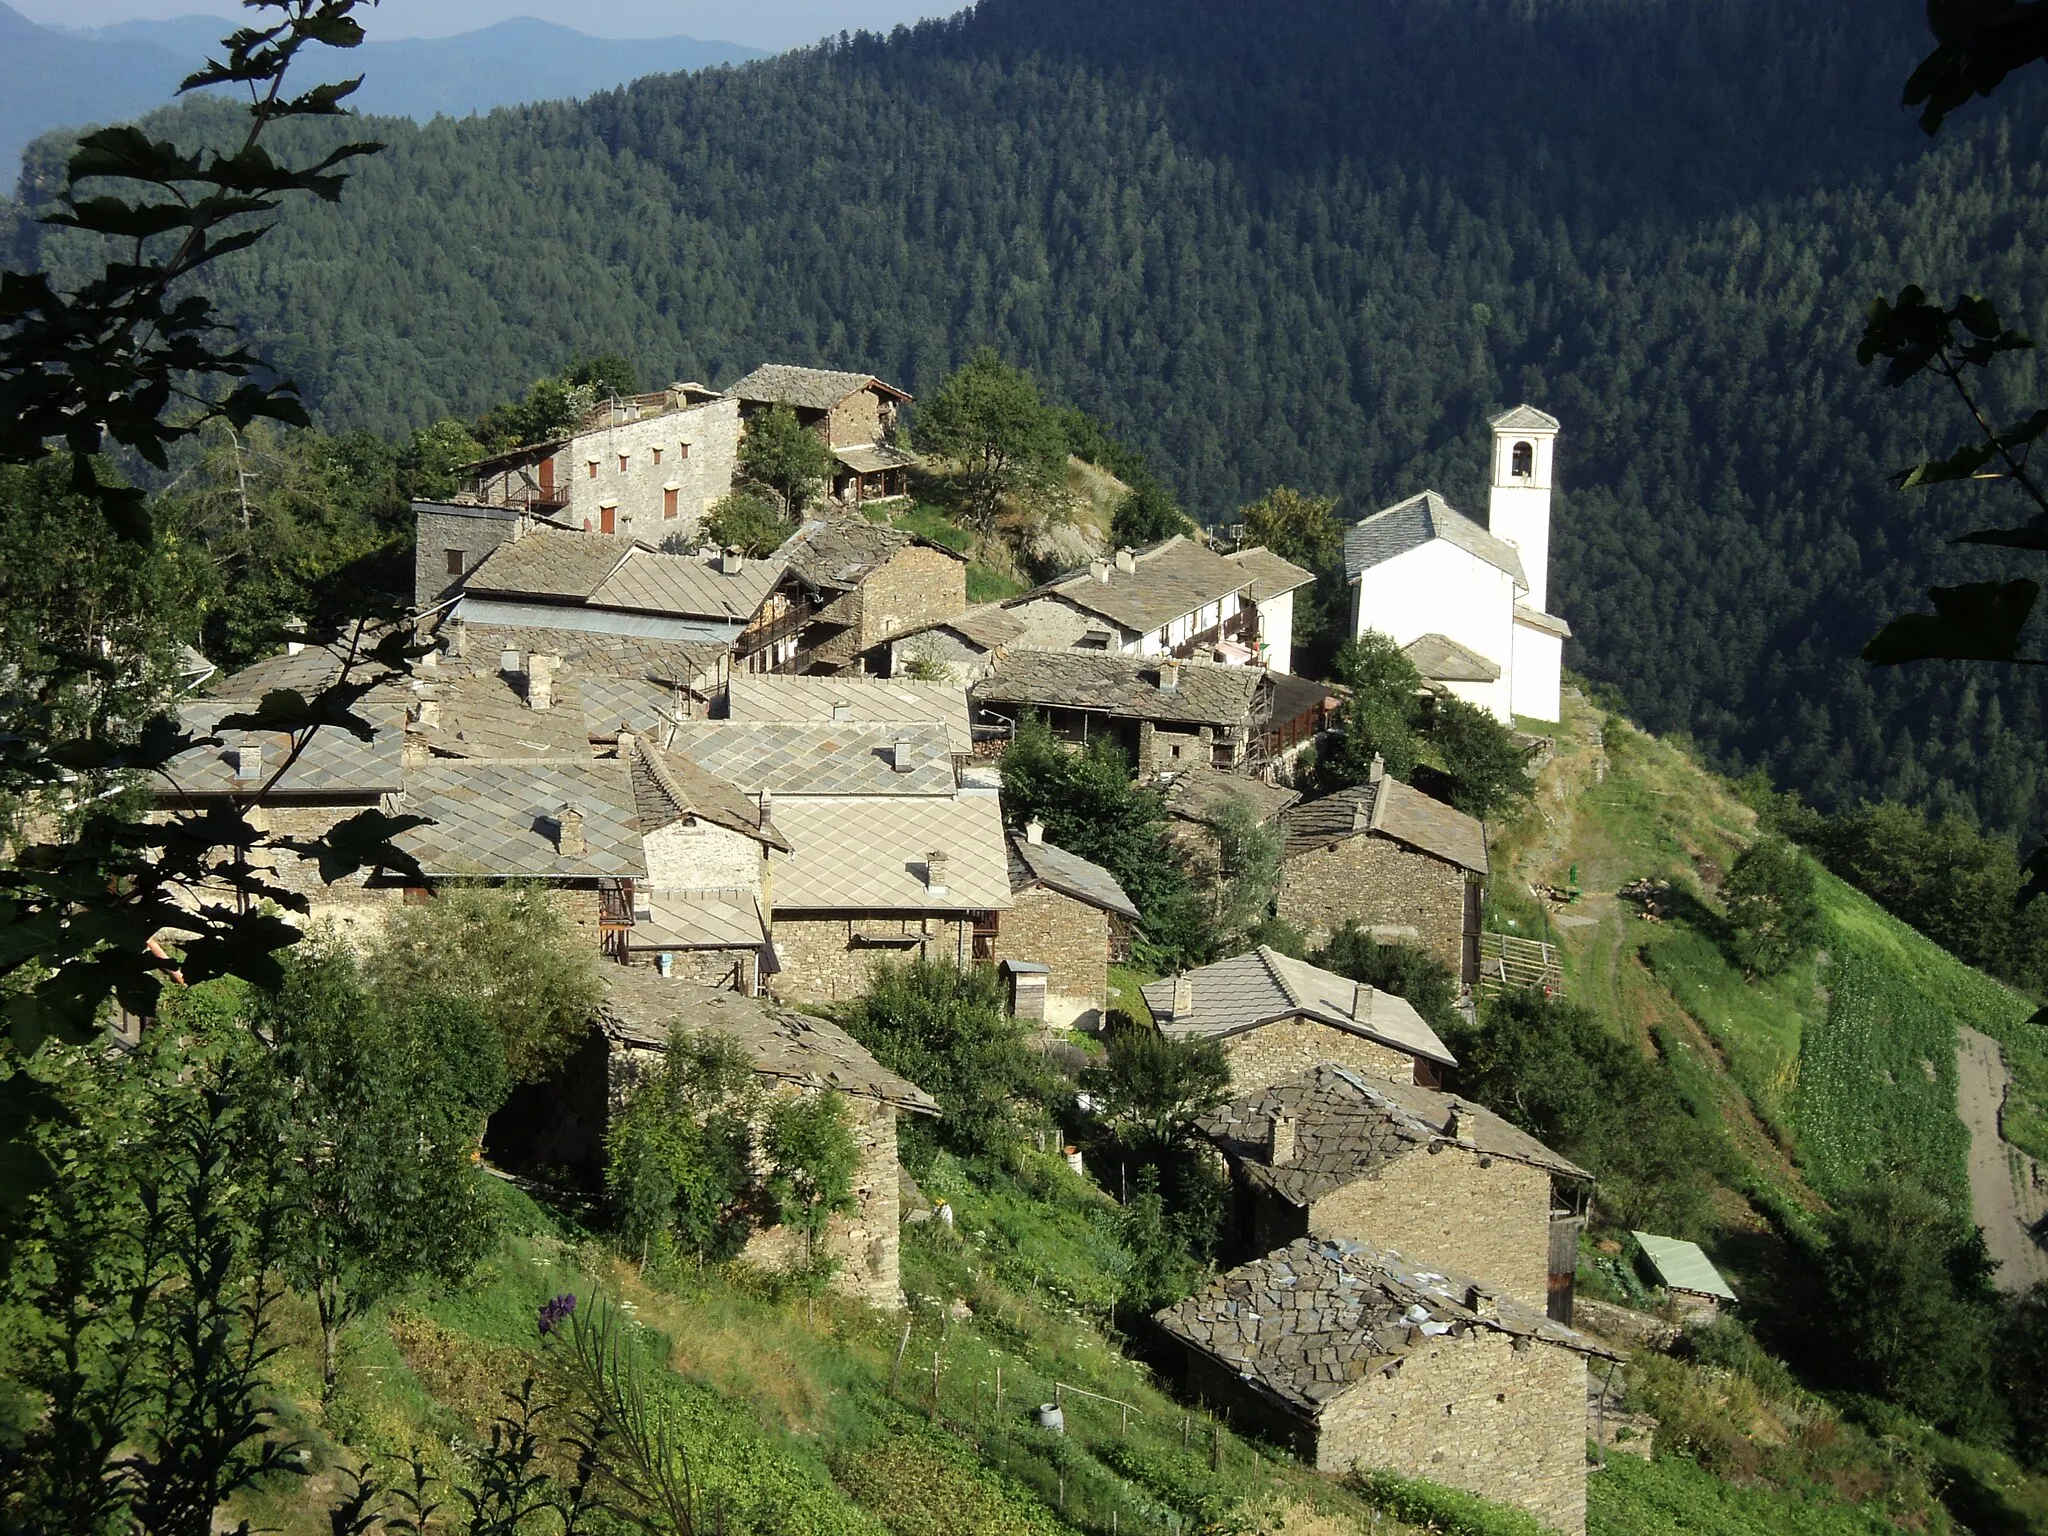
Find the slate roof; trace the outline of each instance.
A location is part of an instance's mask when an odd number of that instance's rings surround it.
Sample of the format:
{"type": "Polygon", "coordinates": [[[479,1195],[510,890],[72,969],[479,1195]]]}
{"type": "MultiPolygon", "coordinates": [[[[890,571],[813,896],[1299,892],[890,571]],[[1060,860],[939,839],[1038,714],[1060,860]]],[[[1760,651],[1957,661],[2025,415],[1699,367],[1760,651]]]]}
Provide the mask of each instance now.
{"type": "Polygon", "coordinates": [[[1689,1241],[1636,1231],[1632,1233],[1658,1280],[1669,1289],[1684,1290],[1732,1302],[1738,1299],[1724,1278],[1698,1245],[1689,1241]]]}
{"type": "MultiPolygon", "coordinates": [[[[250,710],[253,702],[229,702],[210,697],[184,703],[178,712],[183,728],[198,737],[219,736],[220,746],[197,746],[174,757],[154,779],[155,794],[166,800],[254,793],[285,763],[293,745],[290,732],[219,729],[221,719],[250,710]],[[235,779],[241,752],[250,745],[258,749],[262,776],[253,782],[235,779]]],[[[375,727],[373,739],[367,742],[335,725],[315,729],[291,768],[279,780],[272,793],[326,800],[367,801],[401,789],[403,779],[401,718],[388,700],[382,704],[367,700],[356,711],[375,727]]]]}
{"type": "Polygon", "coordinates": [[[1269,822],[1301,798],[1298,791],[1201,765],[1174,772],[1164,791],[1165,807],[1171,816],[1210,825],[1233,798],[1245,800],[1261,823],[1269,822]]]}
{"type": "Polygon", "coordinates": [[[939,550],[964,564],[967,556],[903,529],[861,517],[838,517],[805,525],[776,552],[811,589],[823,592],[849,592],[902,549],[915,545],[939,550]]]}
{"type": "Polygon", "coordinates": [[[1609,1359],[1620,1358],[1604,1346],[1472,1280],[1433,1270],[1394,1251],[1372,1250],[1352,1242],[1308,1237],[1227,1273],[1192,1297],[1154,1315],[1169,1335],[1213,1358],[1291,1412],[1314,1420],[1347,1389],[1376,1374],[1391,1374],[1405,1355],[1436,1337],[1463,1338],[1479,1329],[1609,1359]]]}
{"type": "Polygon", "coordinates": [[[1513,609],[1513,621],[1562,638],[1570,638],[1572,631],[1567,621],[1561,617],[1541,612],[1519,602],[1513,609]]]}
{"type": "Polygon", "coordinates": [[[1488,425],[1495,430],[1507,432],[1523,431],[1556,432],[1562,430],[1559,420],[1526,403],[1509,410],[1491,419],[1488,425]]]}
{"type": "Polygon", "coordinates": [[[910,1112],[938,1115],[938,1104],[920,1088],[883,1067],[840,1026],[769,1002],[661,976],[650,966],[607,967],[608,998],[602,1006],[604,1031],[615,1044],[644,1049],[664,1049],[677,1031],[709,1031],[732,1036],[751,1057],[757,1074],[798,1085],[876,1100],[910,1112]]]}
{"type": "Polygon", "coordinates": [[[834,723],[834,705],[850,708],[852,722],[934,722],[944,726],[953,752],[972,751],[966,692],[956,686],[908,681],[771,674],[735,674],[729,683],[728,716],[733,720],[834,723]]]}
{"type": "Polygon", "coordinates": [[[787,851],[789,845],[772,826],[762,827],[758,803],[730,782],[704,769],[683,753],[664,750],[643,739],[635,738],[629,748],[636,811],[642,832],[655,831],[692,817],[742,833],[771,847],[787,851]]]}
{"type": "Polygon", "coordinates": [[[440,654],[433,667],[419,667],[418,676],[448,680],[498,676],[499,658],[505,649],[556,655],[564,663],[557,675],[557,693],[569,687],[580,700],[588,735],[610,739],[621,727],[646,733],[679,714],[677,691],[703,700],[723,687],[730,648],[716,643],[661,640],[551,628],[525,628],[469,623],[461,624],[463,655],[440,654]]]}
{"type": "Polygon", "coordinates": [[[1286,857],[1293,858],[1356,834],[1371,833],[1382,835],[1483,876],[1490,871],[1483,823],[1389,776],[1376,784],[1353,786],[1322,798],[1297,805],[1282,813],[1286,857]]]}
{"type": "Polygon", "coordinates": [[[1250,572],[1179,534],[1166,540],[1135,553],[1135,570],[1126,573],[1110,562],[1106,581],[1097,581],[1089,568],[1065,575],[1005,603],[1012,608],[1053,595],[1085,610],[1106,617],[1127,631],[1143,635],[1253,584],[1250,572]]]}
{"type": "Polygon", "coordinates": [[[1173,1007],[1177,978],[1171,976],[1145,986],[1141,992],[1162,1033],[1172,1038],[1224,1038],[1286,1019],[1306,1018],[1444,1065],[1456,1065],[1456,1058],[1410,1004],[1398,995],[1361,984],[1261,945],[1254,951],[1183,973],[1192,986],[1192,1008],[1180,1014],[1173,1007]]]}
{"type": "Polygon", "coordinates": [[[645,915],[639,917],[627,936],[628,948],[635,951],[726,949],[758,950],[768,939],[758,902],[703,893],[662,891],[651,894],[645,915]]]}
{"type": "Polygon", "coordinates": [[[975,684],[971,692],[977,703],[1092,710],[1123,717],[1186,725],[1242,726],[1256,714],[1267,675],[1261,668],[1181,661],[1177,689],[1161,690],[1159,661],[1090,651],[1047,651],[1019,649],[1008,652],[991,675],[975,684]]]}
{"type": "Polygon", "coordinates": [[[435,690],[436,724],[416,723],[408,728],[413,738],[438,757],[473,759],[588,758],[591,754],[585,716],[575,684],[556,680],[552,707],[544,710],[528,709],[521,694],[500,675],[493,673],[443,683],[435,690]]]}
{"type": "Polygon", "coordinates": [[[1515,548],[1451,506],[1438,492],[1428,490],[1364,519],[1346,531],[1344,544],[1346,579],[1356,579],[1362,572],[1439,537],[1512,576],[1518,589],[1527,590],[1529,584],[1515,548]]]}
{"type": "Polygon", "coordinates": [[[645,614],[744,622],[753,616],[780,580],[784,566],[776,559],[746,561],[740,571],[728,575],[713,562],[693,555],[670,555],[623,536],[538,528],[491,551],[461,583],[464,593],[479,596],[536,600],[645,614]]]}
{"type": "Polygon", "coordinates": [[[284,689],[295,690],[308,698],[338,678],[347,649],[341,645],[307,645],[294,654],[274,655],[213,679],[203,696],[210,701],[255,704],[269,691],[284,689]]]}
{"type": "Polygon", "coordinates": [[[859,390],[877,387],[899,401],[910,401],[913,396],[871,375],[782,364],[766,364],[741,378],[724,393],[748,403],[783,403],[807,409],[828,410],[859,390]]]}
{"type": "Polygon", "coordinates": [[[399,834],[397,841],[430,876],[557,879],[647,876],[629,768],[622,760],[591,761],[438,762],[408,770],[400,811],[431,817],[433,824],[399,834]],[[581,855],[557,852],[557,817],[565,805],[579,809],[587,851],[581,855]]]}
{"type": "Polygon", "coordinates": [[[1495,682],[1502,676],[1502,668],[1494,662],[1447,636],[1433,632],[1422,636],[1403,648],[1403,652],[1425,679],[1440,682],[1495,682]]]}
{"type": "Polygon", "coordinates": [[[770,822],[796,852],[771,864],[772,898],[776,912],[830,910],[927,913],[953,913],[970,909],[1003,909],[1012,905],[999,800],[992,796],[900,796],[784,797],[773,800],[770,822]],[[947,894],[937,897],[926,887],[927,854],[935,849],[948,855],[947,894]]]}
{"type": "Polygon", "coordinates": [[[1313,582],[1313,574],[1260,545],[1222,557],[1242,569],[1250,579],[1254,601],[1262,602],[1313,582]]]}
{"type": "Polygon", "coordinates": [[[1197,1127],[1235,1163],[1248,1183],[1304,1207],[1325,1194],[1352,1183],[1385,1164],[1435,1143],[1467,1146],[1479,1154],[1520,1162],[1573,1181],[1591,1182],[1592,1176],[1490,1111],[1455,1095],[1415,1086],[1370,1082],[1344,1066],[1325,1063],[1233,1100],[1202,1117],[1197,1127]],[[1295,1152],[1288,1162],[1276,1166],[1269,1161],[1269,1134],[1276,1117],[1294,1126],[1295,1152]]]}
{"type": "Polygon", "coordinates": [[[1010,614],[1001,603],[988,603],[970,607],[958,614],[897,633],[893,638],[899,640],[911,635],[938,629],[950,630],[985,651],[1012,643],[1025,633],[1026,626],[1010,614]]]}
{"type": "Polygon", "coordinates": [[[921,461],[916,454],[884,443],[832,448],[832,454],[846,467],[860,473],[874,473],[892,469],[913,467],[921,461]]]}
{"type": "Polygon", "coordinates": [[[876,794],[952,795],[957,784],[946,728],[934,722],[821,724],[725,720],[691,722],[676,730],[671,745],[708,772],[730,781],[744,791],[817,795],[876,794]],[[894,761],[898,742],[907,744],[913,768],[899,772],[894,761]]]}
{"type": "Polygon", "coordinates": [[[1032,844],[1024,834],[1011,835],[1009,863],[1011,892],[1016,893],[1038,884],[1133,922],[1141,921],[1140,914],[1110,871],[1073,853],[1045,843],[1032,844]]]}

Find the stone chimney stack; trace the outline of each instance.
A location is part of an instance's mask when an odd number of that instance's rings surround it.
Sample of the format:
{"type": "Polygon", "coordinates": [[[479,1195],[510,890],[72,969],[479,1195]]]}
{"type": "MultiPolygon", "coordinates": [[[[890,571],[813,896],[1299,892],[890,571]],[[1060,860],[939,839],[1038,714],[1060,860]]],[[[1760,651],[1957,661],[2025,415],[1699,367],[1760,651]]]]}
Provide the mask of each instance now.
{"type": "Polygon", "coordinates": [[[759,824],[765,828],[772,819],[772,799],[771,792],[764,788],[758,793],[758,816],[759,824]]]}
{"type": "Polygon", "coordinates": [[[1371,985],[1363,983],[1355,983],[1352,1004],[1352,1017],[1361,1022],[1369,1022],[1373,1015],[1375,996],[1375,990],[1371,985]]]}
{"type": "Polygon", "coordinates": [[[1368,782],[1376,786],[1385,779],[1386,767],[1384,757],[1376,752],[1369,765],[1368,776],[1368,782]]]}
{"type": "Polygon", "coordinates": [[[580,808],[574,805],[565,805],[557,812],[557,850],[559,855],[566,857],[582,857],[588,854],[588,845],[585,837],[583,817],[580,808]]]}
{"type": "Polygon", "coordinates": [[[849,700],[833,700],[831,707],[831,718],[834,723],[846,723],[852,721],[854,714],[853,706],[849,700]]]}
{"type": "Polygon", "coordinates": [[[1044,828],[1043,823],[1034,818],[1027,823],[1025,830],[1027,843],[1035,846],[1044,844],[1044,828]]]}
{"type": "Polygon", "coordinates": [[[1269,1166],[1280,1167],[1291,1165],[1296,1157],[1296,1126],[1290,1116],[1276,1112],[1269,1125],[1267,1148],[1269,1166]]]}
{"type": "Polygon", "coordinates": [[[414,724],[423,729],[437,729],[440,724],[440,704],[438,700],[420,699],[415,704],[413,710],[414,724]]]}
{"type": "Polygon", "coordinates": [[[1108,584],[1110,577],[1110,567],[1108,562],[1099,558],[1090,561],[1090,574],[1095,581],[1101,584],[1108,584]]]}
{"type": "Polygon", "coordinates": [[[247,740],[236,750],[233,777],[236,785],[247,785],[259,783],[263,776],[262,760],[263,756],[261,744],[253,740],[247,740]]]}
{"type": "Polygon", "coordinates": [[[499,661],[499,671],[501,676],[509,682],[519,677],[524,669],[524,661],[520,651],[510,648],[501,650],[499,661]]]}
{"type": "Polygon", "coordinates": [[[560,664],[560,657],[535,652],[528,659],[526,671],[525,702],[528,708],[543,711],[552,709],[554,701],[553,684],[556,671],[560,664]]]}
{"type": "Polygon", "coordinates": [[[1135,558],[1133,550],[1127,546],[1116,551],[1115,560],[1116,569],[1125,573],[1135,573],[1135,558]]]}
{"type": "Polygon", "coordinates": [[[1192,1015],[1194,1003],[1194,989],[1191,975],[1185,973],[1175,978],[1172,997],[1171,1016],[1175,1021],[1183,1021],[1192,1015]]]}
{"type": "Polygon", "coordinates": [[[1159,663],[1159,690],[1164,693],[1177,693],[1180,685],[1181,664],[1178,659],[1166,658],[1159,663]]]}
{"type": "Polygon", "coordinates": [[[928,896],[943,898],[949,894],[949,887],[947,883],[949,863],[948,855],[943,850],[935,850],[927,853],[927,875],[926,880],[928,896]]]}
{"type": "Polygon", "coordinates": [[[1497,1298],[1490,1288],[1476,1283],[1468,1287],[1465,1298],[1466,1307],[1481,1318],[1497,1319],[1499,1315],[1497,1298]]]}
{"type": "Polygon", "coordinates": [[[891,750],[892,768],[895,773],[902,774],[911,772],[916,766],[915,750],[910,740],[898,737],[894,742],[891,750]]]}
{"type": "Polygon", "coordinates": [[[1470,1130],[1468,1117],[1465,1106],[1454,1101],[1447,1116],[1444,1133],[1451,1140],[1466,1140],[1470,1130]]]}
{"type": "Polygon", "coordinates": [[[738,546],[729,546],[722,553],[719,567],[722,573],[728,575],[738,575],[745,569],[746,557],[743,550],[738,546]]]}

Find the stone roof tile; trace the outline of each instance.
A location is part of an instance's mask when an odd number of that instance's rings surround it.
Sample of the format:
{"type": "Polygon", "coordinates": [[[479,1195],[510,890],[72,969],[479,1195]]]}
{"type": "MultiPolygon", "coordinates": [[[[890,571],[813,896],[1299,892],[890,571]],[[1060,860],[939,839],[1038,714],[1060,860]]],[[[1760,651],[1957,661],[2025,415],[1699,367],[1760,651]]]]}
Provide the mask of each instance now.
{"type": "Polygon", "coordinates": [[[1123,717],[1182,725],[1243,726],[1257,717],[1269,687],[1264,669],[1197,662],[1179,662],[1177,687],[1163,689],[1161,662],[1101,652],[1017,649],[1007,652],[990,676],[973,685],[975,701],[1022,707],[1084,709],[1123,717]]]}
{"type": "Polygon", "coordinates": [[[1368,517],[1347,530],[1344,543],[1347,579],[1355,579],[1360,573],[1439,537],[1510,575],[1520,591],[1529,588],[1516,548],[1452,507],[1438,492],[1428,490],[1368,517]]]}
{"type": "Polygon", "coordinates": [[[1442,1065],[1456,1065],[1456,1058],[1407,1000],[1260,946],[1255,951],[1183,973],[1192,988],[1192,1006],[1183,1013],[1173,1007],[1177,978],[1168,976],[1141,989],[1147,1005],[1165,1035],[1176,1038],[1222,1038],[1291,1018],[1306,1017],[1442,1065]]]}

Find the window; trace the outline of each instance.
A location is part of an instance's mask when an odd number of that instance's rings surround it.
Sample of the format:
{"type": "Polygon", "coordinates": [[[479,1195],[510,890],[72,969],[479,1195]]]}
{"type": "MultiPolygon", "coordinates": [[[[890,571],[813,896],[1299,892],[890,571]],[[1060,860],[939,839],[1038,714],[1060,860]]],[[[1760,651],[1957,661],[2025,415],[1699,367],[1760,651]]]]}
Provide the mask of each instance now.
{"type": "Polygon", "coordinates": [[[587,478],[595,479],[598,471],[598,462],[594,459],[587,462],[587,478]]]}
{"type": "Polygon", "coordinates": [[[464,573],[465,550],[451,548],[444,551],[446,574],[453,576],[458,576],[464,573]]]}
{"type": "Polygon", "coordinates": [[[1511,473],[1515,478],[1528,478],[1533,476],[1533,444],[1525,441],[1516,443],[1512,450],[1511,473]]]}
{"type": "Polygon", "coordinates": [[[605,504],[600,506],[601,532],[609,534],[616,532],[616,504],[605,504]]]}
{"type": "Polygon", "coordinates": [[[663,519],[674,519],[678,514],[678,490],[672,487],[663,489],[663,519]]]}
{"type": "Polygon", "coordinates": [[[662,460],[663,448],[656,446],[651,449],[653,464],[657,466],[661,464],[662,460]]]}
{"type": "Polygon", "coordinates": [[[625,473],[629,470],[630,460],[630,455],[624,452],[618,453],[618,464],[620,473],[625,473]]]}
{"type": "Polygon", "coordinates": [[[684,460],[688,460],[690,453],[690,443],[684,442],[679,445],[679,457],[684,460]]]}

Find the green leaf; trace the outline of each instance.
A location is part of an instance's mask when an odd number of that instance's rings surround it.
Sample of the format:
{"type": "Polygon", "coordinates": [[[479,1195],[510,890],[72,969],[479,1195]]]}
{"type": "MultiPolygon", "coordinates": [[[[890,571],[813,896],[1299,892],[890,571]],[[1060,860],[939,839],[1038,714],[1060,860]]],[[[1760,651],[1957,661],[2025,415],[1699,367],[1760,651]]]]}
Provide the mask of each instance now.
{"type": "Polygon", "coordinates": [[[1950,542],[1960,544],[1977,544],[2026,550],[2048,551],[2048,516],[2041,516],[2018,528],[1977,530],[1957,537],[1950,542]]]}
{"type": "Polygon", "coordinates": [[[2012,661],[2017,658],[2019,636],[2041,591],[2037,583],[2024,579],[2005,583],[1988,582],[1928,590],[1935,611],[1931,614],[1912,614],[1893,620],[1866,644],[1862,659],[1881,666],[1920,660],[2012,661]]]}

